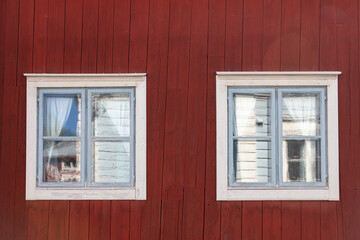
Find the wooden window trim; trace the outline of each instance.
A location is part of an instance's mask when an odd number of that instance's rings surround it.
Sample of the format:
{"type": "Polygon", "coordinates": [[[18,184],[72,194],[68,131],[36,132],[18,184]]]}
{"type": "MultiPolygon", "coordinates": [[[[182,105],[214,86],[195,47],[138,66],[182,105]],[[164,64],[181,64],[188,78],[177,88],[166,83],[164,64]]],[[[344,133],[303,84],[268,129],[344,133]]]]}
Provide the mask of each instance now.
{"type": "Polygon", "coordinates": [[[24,74],[27,78],[27,134],[26,141],[27,145],[26,156],[26,200],[146,200],[146,74],[24,74]],[[135,185],[132,187],[117,187],[107,186],[95,188],[73,187],[37,187],[36,181],[37,153],[37,141],[33,141],[37,138],[37,111],[38,89],[45,88],[98,88],[100,87],[104,88],[119,87],[135,87],[135,93],[136,105],[135,112],[136,116],[135,121],[135,126],[136,130],[135,135],[136,143],[135,156],[135,185]]]}
{"type": "Polygon", "coordinates": [[[217,194],[217,200],[229,201],[230,200],[339,200],[339,159],[338,136],[338,76],[342,72],[217,72],[216,81],[216,123],[217,127],[216,131],[217,137],[217,182],[216,186],[217,194]],[[274,189],[268,188],[241,188],[228,186],[228,110],[228,87],[246,87],[274,87],[278,86],[295,87],[299,87],[303,86],[310,87],[325,87],[327,92],[327,129],[332,129],[327,134],[327,139],[328,187],[302,187],[304,186],[274,189]]]}

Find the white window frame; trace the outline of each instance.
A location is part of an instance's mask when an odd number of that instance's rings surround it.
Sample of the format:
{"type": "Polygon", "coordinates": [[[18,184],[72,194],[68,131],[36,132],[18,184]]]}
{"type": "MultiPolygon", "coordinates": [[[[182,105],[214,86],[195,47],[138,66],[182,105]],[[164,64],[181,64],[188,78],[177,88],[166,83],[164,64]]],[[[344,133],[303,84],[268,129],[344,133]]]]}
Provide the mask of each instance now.
{"type": "Polygon", "coordinates": [[[217,195],[217,200],[221,201],[242,200],[333,200],[335,201],[339,200],[339,160],[338,137],[338,75],[342,73],[333,71],[331,72],[217,72],[216,81],[216,139],[217,156],[216,173],[217,181],[216,185],[217,195]],[[285,188],[271,187],[258,188],[250,187],[230,187],[228,183],[228,87],[322,87],[326,88],[327,99],[326,112],[327,129],[331,129],[327,133],[327,163],[328,183],[326,187],[289,187],[285,188]]]}
{"type": "Polygon", "coordinates": [[[146,200],[146,74],[142,73],[135,73],[133,74],[24,74],[27,78],[27,123],[26,142],[27,146],[26,151],[26,200],[146,200]],[[136,103],[135,112],[135,186],[127,187],[37,187],[37,143],[38,103],[38,89],[44,88],[112,88],[115,87],[135,87],[135,99],[136,103]]]}

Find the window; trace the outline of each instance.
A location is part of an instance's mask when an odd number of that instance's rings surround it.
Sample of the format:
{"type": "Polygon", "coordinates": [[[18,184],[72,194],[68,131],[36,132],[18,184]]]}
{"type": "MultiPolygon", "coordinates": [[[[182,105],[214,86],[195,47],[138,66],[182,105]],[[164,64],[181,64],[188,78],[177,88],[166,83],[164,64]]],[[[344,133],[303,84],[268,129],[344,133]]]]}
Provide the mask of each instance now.
{"type": "Polygon", "coordinates": [[[337,110],[337,72],[217,72],[217,200],[339,200],[338,181],[338,133],[337,110]]]}
{"type": "Polygon", "coordinates": [[[146,87],[144,74],[27,74],[27,178],[26,199],[146,199],[146,87]]]}

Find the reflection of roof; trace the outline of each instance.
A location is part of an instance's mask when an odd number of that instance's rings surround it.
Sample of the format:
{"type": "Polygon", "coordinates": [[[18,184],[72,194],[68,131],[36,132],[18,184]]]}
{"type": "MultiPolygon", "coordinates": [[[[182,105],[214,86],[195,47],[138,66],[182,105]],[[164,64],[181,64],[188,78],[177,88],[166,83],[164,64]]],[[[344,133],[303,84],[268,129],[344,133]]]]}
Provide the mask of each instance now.
{"type": "MultiPolygon", "coordinates": [[[[53,158],[58,157],[56,158],[71,157],[76,156],[77,152],[76,143],[72,141],[65,141],[61,142],[57,142],[54,144],[54,148],[52,149],[51,156],[53,158]]],[[[47,149],[44,150],[44,156],[49,156],[51,149],[49,144],[47,149]]]]}

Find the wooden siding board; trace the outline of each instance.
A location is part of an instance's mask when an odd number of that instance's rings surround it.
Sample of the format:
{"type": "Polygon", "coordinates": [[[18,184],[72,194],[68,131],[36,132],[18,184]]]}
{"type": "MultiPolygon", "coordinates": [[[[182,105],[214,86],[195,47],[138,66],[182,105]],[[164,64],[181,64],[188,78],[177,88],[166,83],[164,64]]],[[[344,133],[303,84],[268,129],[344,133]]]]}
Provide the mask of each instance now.
{"type": "Polygon", "coordinates": [[[49,213],[49,201],[32,201],[28,203],[28,222],[27,239],[31,240],[33,239],[40,240],[44,240],[48,239],[48,235],[49,213]]]}
{"type": "Polygon", "coordinates": [[[4,47],[4,61],[3,84],[2,88],[3,94],[1,121],[1,143],[2,149],[0,157],[0,189],[1,193],[0,204],[5,207],[0,208],[0,231],[4,239],[13,239],[14,235],[14,217],[15,183],[16,165],[18,120],[18,95],[19,91],[17,87],[17,60],[18,54],[17,48],[19,24],[19,1],[5,1],[5,26],[3,39],[4,47]]]}
{"type": "Polygon", "coordinates": [[[226,6],[226,11],[225,16],[226,20],[225,43],[225,70],[230,71],[236,71],[240,70],[242,66],[243,48],[243,16],[244,12],[243,7],[244,5],[243,0],[225,0],[226,6]]]}
{"type": "Polygon", "coordinates": [[[70,211],[69,216],[69,235],[68,239],[71,240],[80,240],[84,239],[85,240],[89,239],[89,235],[88,237],[89,231],[89,201],[70,201],[69,210],[70,211]]]}
{"type": "MultiPolygon", "coordinates": [[[[343,229],[344,239],[356,239],[354,235],[355,229],[351,224],[355,221],[353,213],[354,211],[351,207],[355,205],[355,200],[352,189],[352,177],[351,170],[353,166],[351,165],[352,161],[350,152],[351,150],[351,141],[350,143],[351,131],[350,126],[351,122],[349,113],[350,109],[350,29],[349,1],[345,0],[335,2],[336,12],[336,57],[337,67],[342,73],[339,78],[339,88],[338,92],[339,96],[339,109],[339,148],[341,176],[340,187],[340,199],[342,199],[342,205],[343,223],[346,227],[343,229]]],[[[336,209],[334,205],[331,205],[326,208],[329,212],[326,219],[333,220],[327,224],[331,227],[332,232],[328,229],[323,229],[324,235],[328,235],[330,238],[338,232],[333,231],[337,226],[335,219],[336,215],[333,211],[336,209]]]]}
{"type": "Polygon", "coordinates": [[[184,181],[185,141],[187,108],[188,90],[189,56],[190,39],[191,17],[191,11],[192,3],[189,1],[172,0],[170,10],[170,26],[168,62],[168,68],[166,104],[164,160],[162,189],[161,234],[161,239],[172,239],[181,238],[182,226],[183,195],[184,181]]]}
{"type": "Polygon", "coordinates": [[[262,230],[263,240],[266,240],[281,239],[281,224],[282,226],[281,217],[281,203],[277,201],[264,201],[263,204],[263,219],[262,230]]]}
{"type": "Polygon", "coordinates": [[[130,22],[130,0],[115,0],[114,5],[114,18],[113,55],[113,60],[112,58],[113,66],[113,72],[122,73],[128,73],[129,63],[128,64],[129,56],[130,22]]]}
{"type": "Polygon", "coordinates": [[[147,92],[148,96],[147,103],[147,126],[148,132],[147,139],[147,164],[148,168],[147,175],[147,198],[141,210],[141,239],[160,239],[161,214],[162,198],[162,184],[164,157],[164,143],[165,121],[166,93],[167,69],[168,56],[170,1],[157,0],[150,1],[149,10],[149,34],[148,38],[147,67],[147,92]]]}
{"type": "Polygon", "coordinates": [[[96,240],[101,239],[106,240],[110,239],[110,234],[111,230],[110,225],[111,218],[110,214],[111,212],[110,205],[110,201],[90,201],[90,212],[89,233],[89,240],[96,240]]]}
{"type": "Polygon", "coordinates": [[[188,110],[186,118],[187,125],[185,140],[186,144],[185,149],[186,158],[184,159],[186,167],[184,170],[184,200],[182,224],[182,239],[201,239],[203,235],[204,197],[205,167],[206,124],[206,93],[207,69],[207,60],[208,6],[208,0],[201,0],[193,2],[191,18],[191,38],[190,42],[189,75],[188,98],[187,102],[188,106],[188,110]]]}
{"type": "Polygon", "coordinates": [[[20,1],[19,10],[19,31],[18,54],[17,81],[17,85],[22,87],[19,88],[18,113],[18,136],[16,150],[17,152],[15,162],[16,160],[15,179],[15,188],[14,211],[14,226],[13,224],[14,239],[27,239],[27,204],[24,198],[25,194],[25,182],[26,150],[26,81],[23,72],[28,72],[32,71],[33,53],[33,34],[34,12],[34,1],[20,1]]]}
{"type": "Polygon", "coordinates": [[[49,220],[48,239],[55,239],[53,240],[62,239],[68,239],[69,221],[69,201],[50,201],[49,212],[49,220]]]}
{"type": "Polygon", "coordinates": [[[112,240],[119,239],[129,239],[130,235],[129,236],[130,222],[129,223],[130,215],[130,210],[129,201],[112,201],[111,204],[111,238],[112,240]]]}
{"type": "Polygon", "coordinates": [[[216,133],[216,111],[215,107],[216,103],[216,90],[215,86],[216,76],[215,72],[218,70],[224,70],[225,52],[224,53],[225,45],[225,16],[226,6],[224,1],[209,0],[208,45],[208,50],[207,97],[206,107],[207,111],[206,121],[207,125],[206,140],[205,193],[205,204],[204,227],[204,239],[211,239],[218,240],[220,237],[220,227],[221,223],[220,216],[221,215],[220,210],[221,203],[216,200],[216,133]]]}
{"type": "Polygon", "coordinates": [[[225,202],[227,203],[222,203],[221,208],[221,228],[220,226],[221,232],[221,240],[239,239],[243,239],[242,232],[242,226],[243,222],[242,213],[242,205],[237,202],[225,202]]]}
{"type": "Polygon", "coordinates": [[[81,72],[86,73],[96,73],[97,59],[98,25],[98,0],[84,0],[83,13],[82,29],[81,60],[81,72]]]}

